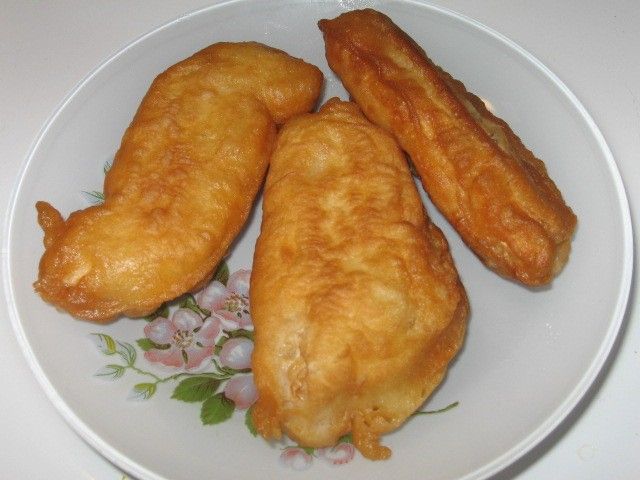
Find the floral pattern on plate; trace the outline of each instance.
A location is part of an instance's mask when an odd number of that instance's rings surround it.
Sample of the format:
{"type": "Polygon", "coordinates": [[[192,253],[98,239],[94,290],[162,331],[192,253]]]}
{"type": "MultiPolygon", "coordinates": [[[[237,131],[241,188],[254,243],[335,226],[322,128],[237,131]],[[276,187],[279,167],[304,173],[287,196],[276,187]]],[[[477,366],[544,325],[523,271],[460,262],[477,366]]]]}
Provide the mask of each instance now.
{"type": "MultiPolygon", "coordinates": [[[[258,435],[251,420],[251,407],[258,397],[251,370],[251,356],[253,349],[253,326],[251,322],[249,299],[250,270],[239,270],[231,274],[224,260],[218,268],[212,281],[202,290],[194,295],[188,294],[169,304],[165,305],[147,318],[143,328],[144,336],[132,342],[118,340],[104,333],[93,333],[92,338],[101,353],[119,359],[104,366],[94,374],[98,377],[111,380],[119,379],[130,373],[144,380],[134,385],[128,398],[138,400],[150,400],[156,393],[160,384],[175,383],[171,398],[180,401],[201,404],[200,418],[203,425],[214,425],[229,420],[236,411],[244,411],[245,426],[253,436],[258,435]],[[139,367],[140,352],[149,363],[158,365],[158,370],[139,367]],[[176,372],[165,376],[158,372],[170,368],[176,372]]],[[[355,449],[349,436],[344,436],[334,448],[314,449],[290,444],[283,448],[279,458],[282,465],[297,470],[308,469],[316,457],[332,465],[343,465],[355,459],[355,449]]]]}
{"type": "MultiPolygon", "coordinates": [[[[159,384],[176,383],[171,398],[179,401],[201,404],[200,417],[203,425],[214,425],[229,420],[236,411],[244,411],[244,422],[251,435],[257,435],[251,416],[251,407],[258,397],[251,370],[251,354],[253,350],[253,326],[251,322],[249,298],[250,270],[239,270],[230,274],[226,263],[222,262],[209,285],[195,295],[186,295],[170,305],[165,305],[152,315],[145,318],[144,337],[137,339],[134,344],[117,340],[105,333],[95,333],[91,336],[102,354],[118,358],[118,363],[108,363],[94,374],[99,377],[113,380],[122,378],[128,372],[147,380],[134,384],[129,398],[137,400],[149,400],[155,395],[159,384]],[[157,372],[140,368],[138,350],[142,350],[145,360],[160,365],[157,372]],[[169,367],[178,371],[170,375],[160,375],[158,370],[169,367]]],[[[296,470],[306,470],[318,459],[332,466],[346,465],[356,457],[356,450],[349,435],[344,435],[335,446],[327,448],[311,448],[298,445],[287,445],[282,449],[279,459],[281,465],[296,470]]],[[[421,414],[442,413],[456,406],[459,402],[455,402],[439,410],[415,412],[421,414]]]]}
{"type": "MultiPolygon", "coordinates": [[[[160,307],[156,312],[145,318],[144,335],[133,343],[117,340],[105,333],[94,333],[91,338],[104,355],[120,358],[118,363],[109,363],[96,372],[95,376],[109,380],[119,379],[129,372],[147,380],[134,384],[128,398],[135,400],[149,400],[155,395],[160,384],[176,383],[171,398],[182,402],[201,403],[200,418],[203,425],[215,425],[229,420],[236,411],[244,411],[244,423],[251,435],[258,436],[251,415],[251,408],[257,399],[257,392],[251,371],[251,356],[253,349],[253,327],[250,309],[249,290],[251,270],[243,269],[230,273],[227,263],[223,260],[218,267],[210,283],[194,295],[188,294],[160,307]],[[153,371],[139,367],[139,349],[150,364],[158,364],[158,369],[153,371]],[[177,371],[169,375],[158,373],[162,370],[172,369],[177,371]]],[[[334,467],[350,463],[357,454],[350,435],[344,435],[332,448],[314,448],[297,445],[284,445],[279,458],[280,465],[299,471],[309,469],[316,458],[334,467]]],[[[99,191],[84,191],[85,200],[94,205],[104,202],[104,195],[99,191]]],[[[441,413],[459,405],[455,402],[439,410],[419,411],[413,415],[441,413]]],[[[112,165],[108,161],[102,169],[105,174],[112,165]]]]}

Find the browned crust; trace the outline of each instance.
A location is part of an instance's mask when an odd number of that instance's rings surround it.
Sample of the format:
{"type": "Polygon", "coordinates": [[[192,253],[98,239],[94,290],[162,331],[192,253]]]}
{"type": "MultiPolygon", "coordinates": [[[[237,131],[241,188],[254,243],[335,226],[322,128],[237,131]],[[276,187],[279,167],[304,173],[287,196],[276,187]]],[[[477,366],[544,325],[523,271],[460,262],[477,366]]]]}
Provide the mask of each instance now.
{"type": "Polygon", "coordinates": [[[40,201],[37,206],[39,222],[45,233],[45,248],[34,289],[47,301],[79,318],[105,323],[121,315],[142,316],[152,312],[163,303],[202,286],[208,279],[247,219],[266,172],[276,133],[276,125],[313,108],[321,91],[323,78],[318,68],[281,51],[255,42],[236,43],[217,43],[170,67],[153,81],[123,139],[112,166],[105,178],[103,204],[74,212],[65,220],[50,204],[40,201]]]}
{"type": "Polygon", "coordinates": [[[370,9],[347,12],[332,20],[321,20],[318,24],[324,35],[327,60],[352,96],[371,120],[391,132],[410,156],[430,197],[472,250],[491,268],[503,276],[518,280],[529,286],[549,283],[567,261],[577,217],[566,204],[542,162],[529,151],[506,123],[488,111],[481,99],[468,92],[463,84],[433,64],[422,49],[384,14],[370,9]]]}
{"type": "Polygon", "coordinates": [[[278,438],[284,433],[306,447],[332,447],[341,436],[351,432],[355,446],[369,459],[385,459],[392,453],[380,443],[380,436],[397,428],[418,408],[443,379],[450,361],[462,346],[469,309],[466,294],[458,276],[444,235],[427,217],[403,155],[393,137],[366,120],[355,104],[332,99],[316,114],[303,115],[287,123],[279,135],[265,187],[261,233],[256,245],[250,291],[255,340],[252,364],[259,396],[251,414],[258,432],[266,438],[278,438]]]}

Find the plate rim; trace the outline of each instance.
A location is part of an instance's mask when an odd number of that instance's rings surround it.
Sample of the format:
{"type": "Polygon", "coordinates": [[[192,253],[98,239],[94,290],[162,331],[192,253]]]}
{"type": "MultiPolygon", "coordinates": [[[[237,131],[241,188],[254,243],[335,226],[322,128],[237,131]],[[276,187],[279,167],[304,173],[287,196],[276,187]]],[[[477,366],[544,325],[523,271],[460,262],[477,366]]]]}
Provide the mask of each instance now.
{"type": "MultiPolygon", "coordinates": [[[[535,56],[505,35],[473,18],[452,9],[421,0],[393,0],[397,4],[409,4],[441,14],[492,37],[530,63],[560,90],[585,122],[605,160],[615,191],[622,222],[622,270],[620,276],[620,284],[610,324],[597,352],[584,372],[580,380],[559,406],[551,412],[547,419],[514,446],[484,465],[460,478],[464,480],[485,479],[514,464],[550,436],[555,429],[566,420],[569,415],[583,399],[600,374],[611,355],[627,314],[633,276],[634,258],[633,231],[628,198],[623,180],[613,154],[603,134],[582,103],[560,78],[535,56]]],[[[191,18],[234,4],[249,3],[257,0],[225,0],[183,14],[156,27],[138,36],[105,58],[71,89],[54,109],[34,138],[22,163],[12,189],[3,228],[3,284],[7,308],[14,333],[31,370],[50,401],[68,424],[80,437],[100,454],[123,470],[136,476],[156,480],[167,480],[162,476],[144,467],[104,440],[70,408],[46,375],[29,342],[17,309],[12,278],[12,266],[13,225],[17,202],[26,174],[35,154],[51,127],[67,106],[88,83],[130,50],[138,46],[148,38],[191,18]]],[[[313,0],[311,3],[342,4],[336,0],[313,0]]],[[[351,10],[359,6],[348,5],[344,10],[351,10]]],[[[304,0],[293,0],[293,3],[309,3],[304,0]]],[[[364,0],[357,0],[365,6],[371,3],[364,0]]]]}

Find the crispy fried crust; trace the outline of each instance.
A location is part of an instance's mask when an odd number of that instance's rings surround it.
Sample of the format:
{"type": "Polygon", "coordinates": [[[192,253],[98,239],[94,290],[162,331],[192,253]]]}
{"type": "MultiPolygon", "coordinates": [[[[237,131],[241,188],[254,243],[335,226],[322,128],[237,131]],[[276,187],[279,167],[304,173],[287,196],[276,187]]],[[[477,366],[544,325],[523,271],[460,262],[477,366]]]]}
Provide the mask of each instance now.
{"type": "Polygon", "coordinates": [[[106,322],[120,315],[141,316],[152,312],[161,304],[197,287],[207,280],[246,220],[256,194],[262,182],[275,139],[276,124],[314,107],[322,86],[322,75],[317,68],[277,50],[252,42],[214,44],[170,68],[155,79],[124,136],[104,185],[105,204],[72,213],[66,221],[47,202],[37,202],[39,222],[45,233],[45,245],[35,289],[46,300],[77,317],[98,322],[106,322]]]}
{"type": "Polygon", "coordinates": [[[332,20],[321,20],[318,24],[324,35],[327,60],[369,119],[391,132],[410,156],[430,197],[464,240],[487,265],[502,275],[532,285],[548,284],[568,260],[571,239],[576,225],[576,217],[563,200],[559,191],[548,175],[544,164],[526,148],[505,122],[491,114],[479,98],[466,91],[464,85],[433,64],[421,48],[382,13],[368,9],[345,13],[332,20]]]}
{"type": "Polygon", "coordinates": [[[384,459],[391,451],[379,444],[379,436],[398,427],[415,411],[442,380],[448,364],[462,344],[469,307],[443,234],[428,220],[402,152],[390,135],[367,121],[355,104],[332,99],[316,114],[303,115],[287,123],[279,135],[265,186],[261,233],[256,245],[250,291],[255,334],[253,369],[259,397],[253,408],[253,421],[261,436],[278,439],[284,432],[304,446],[325,447],[334,445],[340,436],[352,431],[355,446],[369,459],[384,459]]]}

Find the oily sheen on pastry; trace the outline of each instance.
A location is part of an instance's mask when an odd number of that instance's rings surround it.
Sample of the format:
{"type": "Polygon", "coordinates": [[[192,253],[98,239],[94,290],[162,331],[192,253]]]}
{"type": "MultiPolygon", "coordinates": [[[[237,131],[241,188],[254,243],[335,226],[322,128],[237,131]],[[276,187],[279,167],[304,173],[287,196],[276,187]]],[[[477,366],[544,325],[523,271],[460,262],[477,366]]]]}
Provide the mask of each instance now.
{"type": "Polygon", "coordinates": [[[385,459],[391,451],[380,443],[380,436],[399,427],[416,410],[443,379],[448,364],[462,345],[468,312],[467,299],[442,233],[427,217],[405,159],[394,138],[369,122],[355,104],[332,99],[318,113],[302,115],[288,122],[280,132],[265,184],[262,225],[254,256],[250,295],[255,333],[253,371],[259,397],[251,415],[258,432],[266,438],[278,438],[284,433],[306,447],[329,447],[350,431],[355,445],[368,459],[385,459]]]}
{"type": "Polygon", "coordinates": [[[391,132],[409,155],[431,199],[468,245],[485,264],[500,274],[528,285],[540,285],[550,282],[566,263],[576,222],[576,217],[547,173],[545,165],[528,150],[505,122],[492,114],[480,99],[466,90],[463,84],[435,65],[415,42],[385,15],[372,9],[349,11],[332,20],[320,20],[319,26],[324,35],[327,60],[353,98],[370,120],[391,132]]]}
{"type": "Polygon", "coordinates": [[[45,251],[41,259],[35,289],[45,300],[77,317],[97,322],[106,322],[120,315],[139,316],[151,313],[163,303],[198,287],[207,281],[245,222],[264,177],[275,140],[276,124],[314,107],[322,85],[322,75],[317,68],[278,50],[253,42],[215,44],[172,66],[153,81],[124,137],[104,183],[104,203],[73,213],[66,219],[49,203],[37,202],[38,220],[44,231],[45,251]]]}

